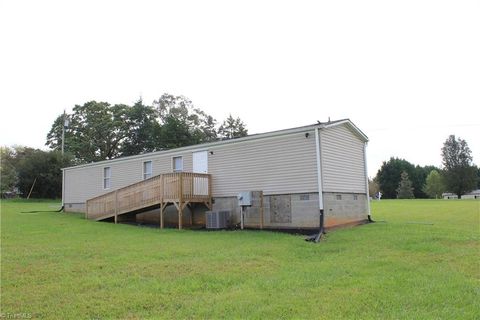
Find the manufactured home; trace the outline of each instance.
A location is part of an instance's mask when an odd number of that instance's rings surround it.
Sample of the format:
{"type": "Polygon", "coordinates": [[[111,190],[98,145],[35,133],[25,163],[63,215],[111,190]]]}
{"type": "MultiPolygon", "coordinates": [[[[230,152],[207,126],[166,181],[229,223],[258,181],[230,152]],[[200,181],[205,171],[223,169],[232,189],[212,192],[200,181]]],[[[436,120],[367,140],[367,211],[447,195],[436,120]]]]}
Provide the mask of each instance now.
{"type": "Polygon", "coordinates": [[[63,204],[66,211],[84,212],[87,218],[96,220],[129,221],[179,227],[186,226],[207,227],[212,217],[217,219],[221,216],[224,226],[233,226],[241,223],[250,228],[291,229],[315,229],[319,227],[320,212],[324,213],[325,227],[359,224],[365,222],[369,217],[368,180],[367,176],[366,153],[367,136],[349,120],[345,119],[259,134],[236,139],[219,141],[86,164],[63,169],[63,204]]]}
{"type": "Polygon", "coordinates": [[[442,198],[445,199],[458,199],[458,195],[452,193],[444,192],[446,193],[442,193],[442,198]]]}
{"type": "MultiPolygon", "coordinates": [[[[467,193],[461,196],[461,199],[480,199],[480,189],[478,189],[467,193]]],[[[442,194],[443,199],[458,199],[458,195],[453,193],[446,192],[442,194]]]]}
{"type": "Polygon", "coordinates": [[[461,199],[480,199],[480,189],[476,189],[478,190],[474,190],[461,196],[461,199]]]}

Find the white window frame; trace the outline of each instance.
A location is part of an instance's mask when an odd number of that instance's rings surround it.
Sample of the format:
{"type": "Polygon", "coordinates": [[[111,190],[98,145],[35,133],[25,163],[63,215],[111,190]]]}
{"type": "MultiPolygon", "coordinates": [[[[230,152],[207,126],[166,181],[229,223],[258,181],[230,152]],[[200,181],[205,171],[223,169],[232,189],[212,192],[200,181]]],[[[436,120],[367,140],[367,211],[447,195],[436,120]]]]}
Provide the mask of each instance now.
{"type": "Polygon", "coordinates": [[[151,178],[153,175],[153,162],[150,160],[146,161],[144,161],[143,164],[142,173],[143,171],[143,179],[145,180],[151,178]],[[150,172],[147,172],[147,166],[145,166],[149,163],[150,165],[150,172]]]}
{"type": "Polygon", "coordinates": [[[184,165],[183,156],[173,156],[172,159],[172,172],[176,173],[179,172],[183,172],[184,165]],[[181,169],[175,168],[175,159],[177,159],[180,158],[181,162],[181,169]]]}
{"type": "Polygon", "coordinates": [[[111,167],[104,167],[103,170],[103,189],[106,190],[111,188],[111,167]]]}

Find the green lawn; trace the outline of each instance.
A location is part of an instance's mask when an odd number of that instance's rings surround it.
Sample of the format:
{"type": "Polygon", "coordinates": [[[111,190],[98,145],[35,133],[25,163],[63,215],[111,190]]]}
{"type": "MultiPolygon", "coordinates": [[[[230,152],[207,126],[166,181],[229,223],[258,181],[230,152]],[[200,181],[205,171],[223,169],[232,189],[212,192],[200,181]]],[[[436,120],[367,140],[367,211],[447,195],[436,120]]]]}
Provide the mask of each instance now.
{"type": "Polygon", "coordinates": [[[480,319],[480,201],[408,200],[383,200],[372,204],[373,219],[388,221],[330,232],[319,244],[307,243],[299,236],[271,232],[249,231],[223,231],[215,232],[164,230],[86,221],[80,214],[42,213],[21,213],[23,211],[52,209],[53,202],[1,201],[1,318],[22,314],[36,318],[77,319],[212,318],[249,318],[258,319],[277,318],[436,319],[480,319]]]}

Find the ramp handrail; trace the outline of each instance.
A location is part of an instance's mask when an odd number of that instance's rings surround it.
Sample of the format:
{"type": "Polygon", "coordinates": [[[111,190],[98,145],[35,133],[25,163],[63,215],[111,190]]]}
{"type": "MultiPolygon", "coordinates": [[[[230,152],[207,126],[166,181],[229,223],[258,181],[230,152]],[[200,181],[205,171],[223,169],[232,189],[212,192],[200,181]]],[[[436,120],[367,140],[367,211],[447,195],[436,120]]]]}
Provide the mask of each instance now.
{"type": "Polygon", "coordinates": [[[144,208],[165,202],[171,202],[208,201],[211,197],[211,174],[182,172],[180,173],[171,173],[161,174],[112,191],[87,200],[86,203],[86,218],[91,219],[99,219],[114,216],[144,208]]]}

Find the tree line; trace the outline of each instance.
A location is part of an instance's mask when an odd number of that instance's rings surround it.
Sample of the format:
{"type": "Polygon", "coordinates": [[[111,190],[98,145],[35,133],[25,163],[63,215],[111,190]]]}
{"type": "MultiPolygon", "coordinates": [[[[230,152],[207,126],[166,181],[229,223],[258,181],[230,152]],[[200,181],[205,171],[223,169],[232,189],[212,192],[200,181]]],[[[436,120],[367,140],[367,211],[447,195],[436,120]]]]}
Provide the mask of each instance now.
{"type": "Polygon", "coordinates": [[[390,199],[401,198],[401,199],[424,198],[440,198],[444,192],[450,192],[457,195],[459,199],[463,195],[477,188],[480,188],[480,169],[472,163],[473,157],[466,141],[451,134],[444,143],[441,150],[442,158],[442,168],[431,166],[421,166],[415,165],[403,159],[393,157],[383,163],[373,180],[369,182],[370,196],[375,197],[380,191],[383,197],[390,199]]]}
{"type": "Polygon", "coordinates": [[[60,114],[54,121],[46,138],[46,144],[51,150],[45,151],[23,146],[1,147],[0,158],[1,181],[0,192],[2,196],[18,193],[25,197],[32,191],[31,196],[37,198],[61,198],[62,175],[61,168],[79,164],[175,148],[202,143],[242,137],[249,134],[245,124],[239,117],[228,116],[223,122],[219,123],[211,116],[195,106],[191,100],[186,97],[165,93],[150,105],[146,104],[140,99],[131,105],[92,101],[74,107],[71,114],[60,114]],[[64,153],[61,152],[63,141],[64,153]]]}
{"type": "Polygon", "coordinates": [[[69,122],[65,129],[64,142],[65,151],[71,154],[76,163],[85,163],[175,148],[226,139],[231,139],[246,136],[248,132],[244,123],[239,117],[235,118],[231,115],[220,124],[211,116],[193,105],[191,100],[183,96],[177,96],[166,93],[149,105],[145,104],[141,98],[131,106],[123,104],[110,105],[109,103],[92,101],[74,107],[72,114],[65,116],[61,114],[55,120],[47,137],[46,145],[55,150],[60,150],[62,143],[62,133],[65,121],[69,122]]]}
{"type": "MultiPolygon", "coordinates": [[[[122,104],[112,105],[106,102],[91,101],[74,107],[71,114],[58,116],[47,135],[46,144],[52,150],[46,151],[20,146],[1,148],[0,157],[1,180],[0,189],[1,194],[17,189],[20,194],[27,196],[32,189],[32,197],[43,198],[57,198],[61,196],[62,177],[60,169],[73,165],[174,148],[224,139],[232,139],[247,135],[246,126],[240,118],[235,118],[231,115],[220,124],[212,117],[193,105],[192,101],[185,97],[163,94],[159,99],[154,101],[152,105],[147,105],[140,99],[131,106],[122,104]],[[60,153],[63,138],[65,154],[60,153]],[[64,127],[67,119],[69,125],[64,127]]],[[[480,188],[480,169],[473,165],[471,151],[465,141],[452,135],[445,141],[442,151],[442,167],[414,165],[406,160],[392,157],[388,161],[384,161],[375,178],[369,182],[371,197],[381,192],[385,198],[439,198],[443,192],[452,192],[460,196],[476,188],[480,188]]]]}
{"type": "Polygon", "coordinates": [[[19,195],[26,197],[31,193],[31,197],[36,198],[61,198],[62,174],[61,169],[72,165],[72,158],[68,155],[63,155],[58,151],[45,151],[28,147],[20,146],[15,146],[11,147],[0,147],[1,167],[0,165],[1,177],[0,187],[2,198],[19,195]]]}

